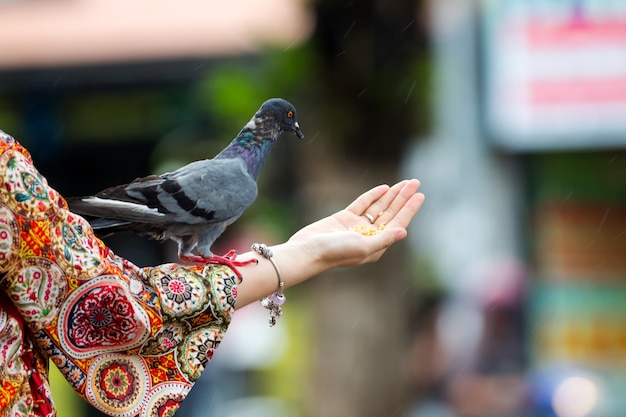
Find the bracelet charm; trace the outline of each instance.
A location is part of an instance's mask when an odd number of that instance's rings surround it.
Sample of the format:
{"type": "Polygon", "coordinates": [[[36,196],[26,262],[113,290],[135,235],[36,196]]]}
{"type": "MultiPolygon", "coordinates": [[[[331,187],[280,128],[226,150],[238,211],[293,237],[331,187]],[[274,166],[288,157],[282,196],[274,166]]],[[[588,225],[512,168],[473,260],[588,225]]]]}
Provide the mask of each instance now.
{"type": "Polygon", "coordinates": [[[269,297],[265,297],[260,301],[263,307],[269,310],[269,319],[268,321],[271,328],[276,324],[277,320],[282,314],[282,310],[281,305],[286,301],[286,297],[282,294],[278,294],[275,292],[269,297]]]}
{"type": "Polygon", "coordinates": [[[269,310],[269,324],[272,328],[276,323],[278,319],[282,314],[282,310],[281,306],[285,303],[286,299],[285,295],[283,293],[284,283],[279,267],[273,259],[273,252],[264,244],[254,243],[250,248],[260,254],[271,262],[277,274],[278,280],[278,289],[274,292],[269,297],[265,297],[260,300],[263,307],[269,310]]]}

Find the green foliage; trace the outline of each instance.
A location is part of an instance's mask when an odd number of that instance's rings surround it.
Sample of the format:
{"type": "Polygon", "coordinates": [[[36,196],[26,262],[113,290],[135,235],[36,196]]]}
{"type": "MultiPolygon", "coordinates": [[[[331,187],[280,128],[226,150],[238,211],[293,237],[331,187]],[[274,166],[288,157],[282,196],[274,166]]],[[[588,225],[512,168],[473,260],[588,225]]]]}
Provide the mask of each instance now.
{"type": "Polygon", "coordinates": [[[198,92],[198,101],[211,122],[211,127],[219,132],[231,132],[241,127],[250,117],[263,101],[273,97],[282,97],[293,102],[294,97],[301,96],[310,83],[311,76],[310,71],[312,58],[306,48],[295,48],[284,51],[273,49],[267,49],[256,58],[247,57],[229,60],[216,65],[199,85],[198,92]]]}
{"type": "Polygon", "coordinates": [[[223,128],[240,125],[242,120],[250,116],[250,108],[257,108],[263,97],[262,89],[253,82],[260,77],[252,73],[253,69],[231,63],[227,63],[212,72],[201,84],[199,89],[201,101],[206,107],[215,121],[223,128]]]}
{"type": "Polygon", "coordinates": [[[9,97],[0,97],[0,129],[14,136],[19,137],[22,132],[21,120],[18,111],[16,110],[16,106],[11,103],[15,98],[9,97]]]}
{"type": "Polygon", "coordinates": [[[533,156],[530,162],[530,169],[535,197],[538,201],[599,202],[626,202],[626,166],[623,162],[626,158],[626,154],[622,151],[614,152],[608,151],[590,152],[550,153],[533,156]]]}
{"type": "Polygon", "coordinates": [[[297,214],[289,202],[263,197],[266,193],[262,193],[255,202],[256,203],[245,212],[239,222],[254,225],[261,225],[272,232],[277,241],[286,241],[297,228],[297,214]]]}
{"type": "Polygon", "coordinates": [[[157,135],[174,124],[177,118],[173,111],[175,101],[166,91],[136,90],[122,93],[117,91],[76,94],[65,100],[62,104],[62,113],[66,128],[65,136],[71,140],[80,142],[91,141],[109,142],[113,140],[126,140],[130,137],[135,138],[146,138],[157,135]]]}

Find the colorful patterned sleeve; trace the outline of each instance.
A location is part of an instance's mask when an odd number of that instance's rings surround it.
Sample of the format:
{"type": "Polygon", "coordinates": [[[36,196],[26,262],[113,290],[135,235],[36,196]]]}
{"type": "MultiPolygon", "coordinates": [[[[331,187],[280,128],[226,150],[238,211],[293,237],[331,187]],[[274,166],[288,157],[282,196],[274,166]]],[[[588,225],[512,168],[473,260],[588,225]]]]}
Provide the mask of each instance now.
{"type": "Polygon", "coordinates": [[[64,199],[52,188],[35,168],[28,151],[8,135],[0,130],[0,323],[0,416],[55,416],[55,411],[48,387],[47,374],[48,359],[52,360],[75,390],[97,409],[108,415],[119,417],[173,415],[209,361],[228,327],[234,308],[238,279],[237,272],[224,265],[191,265],[167,264],[154,267],[140,268],[116,255],[94,236],[90,226],[83,218],[70,212],[64,199]]]}

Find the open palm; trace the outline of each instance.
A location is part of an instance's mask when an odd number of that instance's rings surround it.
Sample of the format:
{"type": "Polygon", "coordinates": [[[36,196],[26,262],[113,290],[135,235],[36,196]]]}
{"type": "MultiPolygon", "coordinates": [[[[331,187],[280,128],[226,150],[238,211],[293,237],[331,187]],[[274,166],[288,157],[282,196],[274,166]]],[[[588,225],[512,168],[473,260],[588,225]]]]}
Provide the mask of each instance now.
{"type": "Polygon", "coordinates": [[[307,241],[312,243],[320,252],[315,255],[322,259],[335,267],[356,265],[375,261],[379,259],[388,247],[397,241],[406,237],[406,228],[423,203],[424,195],[416,192],[421,184],[417,179],[401,181],[393,186],[382,185],[365,192],[343,210],[303,228],[292,236],[290,241],[307,241]],[[366,235],[353,230],[365,226],[380,229],[378,234],[366,235]],[[365,214],[367,213],[375,220],[373,225],[365,214]]]}

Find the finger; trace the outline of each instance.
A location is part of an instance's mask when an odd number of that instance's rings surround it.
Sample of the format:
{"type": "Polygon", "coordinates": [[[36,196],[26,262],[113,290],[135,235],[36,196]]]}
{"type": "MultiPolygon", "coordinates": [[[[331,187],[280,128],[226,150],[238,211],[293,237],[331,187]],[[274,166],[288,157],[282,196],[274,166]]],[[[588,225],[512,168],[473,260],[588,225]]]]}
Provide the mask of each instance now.
{"type": "Polygon", "coordinates": [[[413,179],[405,182],[402,188],[394,197],[385,208],[381,210],[381,214],[379,219],[380,223],[388,223],[394,219],[397,214],[416,193],[420,186],[420,181],[413,179]]]}
{"type": "Polygon", "coordinates": [[[385,184],[373,188],[359,196],[356,200],[351,203],[346,209],[359,216],[361,216],[366,210],[369,207],[389,190],[389,186],[385,184]]]}
{"type": "Polygon", "coordinates": [[[395,216],[389,223],[388,226],[395,227],[399,227],[406,228],[417,213],[420,209],[425,199],[424,194],[420,193],[414,193],[405,203],[395,216]]]}
{"type": "Polygon", "coordinates": [[[394,185],[383,195],[378,199],[372,202],[372,204],[363,210],[359,215],[369,214],[374,221],[370,223],[380,223],[379,218],[404,187],[408,180],[404,180],[399,182],[394,185]]]}

